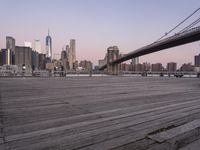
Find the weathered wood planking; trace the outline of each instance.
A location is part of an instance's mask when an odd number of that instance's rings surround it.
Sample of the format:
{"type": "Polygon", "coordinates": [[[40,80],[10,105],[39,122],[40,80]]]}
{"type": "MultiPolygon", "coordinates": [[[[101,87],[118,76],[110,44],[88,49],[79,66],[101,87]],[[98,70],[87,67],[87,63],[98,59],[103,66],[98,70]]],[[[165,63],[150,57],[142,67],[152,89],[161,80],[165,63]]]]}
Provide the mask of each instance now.
{"type": "Polygon", "coordinates": [[[200,96],[199,92],[200,84],[198,79],[185,79],[146,77],[147,78],[139,77],[75,77],[73,78],[38,78],[0,79],[1,99],[1,106],[3,125],[2,141],[0,144],[0,148],[4,150],[10,149],[15,150],[64,149],[62,150],[79,149],[103,150],[112,149],[140,149],[141,145],[146,148],[153,142],[144,138],[150,133],[163,128],[171,126],[177,126],[200,118],[200,96]]]}

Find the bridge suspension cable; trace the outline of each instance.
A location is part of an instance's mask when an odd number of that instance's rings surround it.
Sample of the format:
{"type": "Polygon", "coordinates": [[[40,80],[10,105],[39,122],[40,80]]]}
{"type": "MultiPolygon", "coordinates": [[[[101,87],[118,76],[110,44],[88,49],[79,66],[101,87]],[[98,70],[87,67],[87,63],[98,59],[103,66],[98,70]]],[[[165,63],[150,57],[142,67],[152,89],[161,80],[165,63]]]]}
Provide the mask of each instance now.
{"type": "Polygon", "coordinates": [[[180,33],[184,32],[190,29],[196,25],[200,22],[200,16],[199,18],[186,27],[179,32],[180,33]]]}
{"type": "Polygon", "coordinates": [[[197,9],[191,14],[182,21],[177,25],[169,31],[165,33],[162,37],[157,40],[158,41],[159,41],[169,34],[181,25],[194,15],[196,13],[200,10],[200,8],[197,9]]]}

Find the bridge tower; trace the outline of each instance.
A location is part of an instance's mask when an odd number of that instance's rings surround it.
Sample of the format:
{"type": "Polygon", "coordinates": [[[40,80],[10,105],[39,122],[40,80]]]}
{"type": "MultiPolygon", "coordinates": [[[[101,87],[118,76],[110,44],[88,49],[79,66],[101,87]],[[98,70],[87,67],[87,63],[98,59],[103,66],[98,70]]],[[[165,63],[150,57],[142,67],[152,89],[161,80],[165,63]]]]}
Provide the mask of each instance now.
{"type": "Polygon", "coordinates": [[[111,64],[112,61],[113,63],[113,61],[118,59],[119,57],[119,50],[117,46],[112,46],[114,47],[109,47],[107,50],[107,66],[108,74],[113,75],[118,75],[119,73],[119,64],[111,64]]]}

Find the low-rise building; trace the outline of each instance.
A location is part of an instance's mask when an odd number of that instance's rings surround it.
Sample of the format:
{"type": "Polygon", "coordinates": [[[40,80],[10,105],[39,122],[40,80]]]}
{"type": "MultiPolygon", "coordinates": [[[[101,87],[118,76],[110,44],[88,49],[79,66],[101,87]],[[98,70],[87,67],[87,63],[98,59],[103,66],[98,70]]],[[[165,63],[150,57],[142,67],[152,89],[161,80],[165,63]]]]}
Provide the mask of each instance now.
{"type": "Polygon", "coordinates": [[[25,66],[27,70],[32,70],[32,49],[30,47],[16,46],[15,49],[15,63],[19,68],[23,68],[21,67],[25,66]]]}
{"type": "Polygon", "coordinates": [[[185,72],[194,72],[195,71],[195,67],[190,63],[185,63],[180,67],[180,71],[185,72]]]}
{"type": "Polygon", "coordinates": [[[171,63],[167,63],[167,71],[170,72],[176,72],[177,68],[177,63],[173,62],[169,62],[171,63]]]}
{"type": "Polygon", "coordinates": [[[163,70],[162,64],[160,63],[155,63],[157,64],[152,64],[151,71],[154,72],[162,72],[163,70]]]}
{"type": "Polygon", "coordinates": [[[119,65],[120,67],[120,71],[131,71],[131,65],[129,64],[123,63],[119,65]]]}
{"type": "Polygon", "coordinates": [[[79,66],[80,67],[84,68],[83,69],[83,70],[87,70],[88,71],[92,70],[93,66],[92,62],[91,61],[83,60],[84,61],[80,61],[79,66]]]}
{"type": "Polygon", "coordinates": [[[195,67],[200,67],[200,53],[198,56],[197,54],[194,58],[194,63],[195,67]]]}

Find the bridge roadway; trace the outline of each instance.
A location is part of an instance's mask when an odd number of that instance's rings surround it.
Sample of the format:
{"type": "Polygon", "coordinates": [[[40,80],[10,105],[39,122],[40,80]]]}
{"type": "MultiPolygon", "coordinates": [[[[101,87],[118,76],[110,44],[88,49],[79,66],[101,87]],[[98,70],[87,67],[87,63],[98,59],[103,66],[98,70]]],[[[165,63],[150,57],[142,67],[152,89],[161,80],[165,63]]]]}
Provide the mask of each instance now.
{"type": "Polygon", "coordinates": [[[196,78],[185,78],[178,79],[174,78],[138,77],[70,77],[66,78],[0,78],[0,146],[0,150],[70,150],[74,149],[81,150],[108,150],[112,149],[119,150],[140,150],[144,149],[155,150],[157,145],[162,147],[157,149],[169,148],[170,141],[175,141],[177,148],[172,149],[189,150],[192,146],[192,150],[197,150],[200,144],[198,131],[200,124],[198,119],[200,118],[200,81],[196,78]],[[162,141],[160,133],[167,132],[163,134],[166,135],[168,130],[172,130],[174,134],[170,134],[170,136],[164,136],[167,142],[156,142],[156,140],[162,141]],[[187,135],[181,141],[180,138],[187,135]],[[186,127],[186,131],[182,130],[186,127]]]}
{"type": "MultiPolygon", "coordinates": [[[[153,43],[149,45],[143,47],[131,52],[116,60],[112,62],[110,62],[110,65],[117,64],[118,64],[136,57],[142,56],[148,54],[159,51],[170,48],[177,46],[183,45],[186,44],[200,40],[200,25],[199,27],[193,28],[188,31],[186,31],[182,33],[176,34],[172,36],[167,38],[153,43]]],[[[99,68],[101,70],[105,70],[103,69],[107,68],[107,64],[105,65],[104,65],[99,68]]]]}

